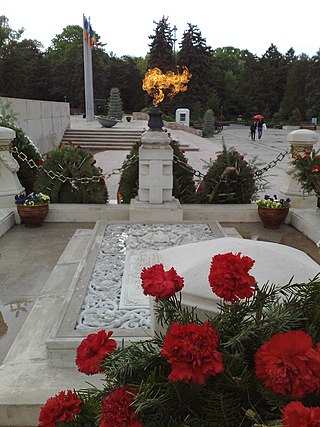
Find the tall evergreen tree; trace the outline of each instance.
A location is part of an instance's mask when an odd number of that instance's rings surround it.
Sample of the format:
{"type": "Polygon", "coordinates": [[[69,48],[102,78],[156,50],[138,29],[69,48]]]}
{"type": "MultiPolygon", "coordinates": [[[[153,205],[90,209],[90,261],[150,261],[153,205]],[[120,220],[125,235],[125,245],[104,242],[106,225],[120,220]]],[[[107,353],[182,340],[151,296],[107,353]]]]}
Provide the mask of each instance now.
{"type": "Polygon", "coordinates": [[[300,57],[295,59],[293,63],[291,63],[289,71],[283,99],[281,104],[281,108],[283,113],[286,120],[292,115],[293,111],[297,108],[299,109],[302,119],[305,119],[306,113],[306,85],[308,80],[309,64],[309,59],[304,53],[300,57]]]}
{"type": "Polygon", "coordinates": [[[246,50],[242,52],[242,57],[245,63],[244,68],[243,75],[241,81],[239,85],[239,110],[247,117],[251,117],[261,111],[265,111],[264,104],[262,99],[263,89],[262,79],[261,76],[259,59],[257,56],[246,50]]]}
{"type": "Polygon", "coordinates": [[[159,68],[164,73],[170,70],[175,71],[175,59],[173,49],[174,42],[173,35],[173,30],[168,22],[168,17],[163,17],[158,23],[153,21],[156,25],[155,34],[148,37],[151,41],[148,62],[148,68],[159,68]]]}
{"type": "Polygon", "coordinates": [[[306,90],[307,102],[307,118],[310,119],[313,117],[317,117],[320,118],[320,48],[316,55],[314,55],[311,59],[309,71],[307,78],[306,90]]]}
{"type": "Polygon", "coordinates": [[[214,86],[214,78],[213,71],[214,65],[212,52],[212,48],[206,44],[206,39],[202,37],[201,32],[196,25],[188,24],[188,28],[184,33],[180,46],[180,50],[178,54],[178,62],[180,66],[187,66],[189,70],[192,74],[192,78],[188,84],[188,90],[182,94],[180,99],[182,106],[190,109],[192,121],[202,118],[207,108],[208,102],[214,86]],[[194,106],[199,102],[201,106],[201,111],[197,111],[195,116],[194,106]]]}
{"type": "Polygon", "coordinates": [[[265,111],[269,109],[272,115],[279,110],[281,101],[284,93],[287,78],[288,69],[285,57],[280,53],[275,45],[271,44],[259,62],[259,66],[261,75],[261,83],[263,91],[262,91],[261,95],[265,111]]]}

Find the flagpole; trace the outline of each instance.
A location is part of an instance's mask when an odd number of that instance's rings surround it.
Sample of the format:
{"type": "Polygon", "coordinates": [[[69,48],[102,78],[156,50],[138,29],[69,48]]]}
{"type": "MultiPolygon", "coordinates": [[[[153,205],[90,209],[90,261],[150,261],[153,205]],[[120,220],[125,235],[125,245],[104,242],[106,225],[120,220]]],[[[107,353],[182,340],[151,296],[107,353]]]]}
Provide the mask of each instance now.
{"type": "Polygon", "coordinates": [[[94,111],[93,88],[92,60],[92,50],[90,46],[90,23],[86,19],[83,14],[83,48],[84,70],[84,83],[85,105],[86,121],[94,121],[94,111]],[[87,28],[85,27],[87,22],[87,28]]]}

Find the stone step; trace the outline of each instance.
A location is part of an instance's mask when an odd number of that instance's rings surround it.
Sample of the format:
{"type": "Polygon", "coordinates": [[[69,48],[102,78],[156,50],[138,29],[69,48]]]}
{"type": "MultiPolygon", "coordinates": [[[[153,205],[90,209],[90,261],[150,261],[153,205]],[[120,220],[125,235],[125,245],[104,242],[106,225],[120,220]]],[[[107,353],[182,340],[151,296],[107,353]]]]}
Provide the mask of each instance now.
{"type": "Polygon", "coordinates": [[[116,129],[112,130],[103,128],[101,129],[67,129],[64,134],[81,135],[87,135],[106,136],[110,137],[115,136],[115,137],[120,136],[141,136],[143,132],[142,130],[134,129],[116,129]]]}
{"type": "Polygon", "coordinates": [[[231,227],[222,227],[224,237],[233,237],[242,239],[242,237],[241,235],[235,228],[231,227]]]}
{"type": "Polygon", "coordinates": [[[7,231],[15,225],[15,212],[16,208],[15,207],[13,208],[6,208],[0,209],[0,237],[4,235],[7,231]]]}
{"type": "MultiPolygon", "coordinates": [[[[134,144],[140,141],[143,131],[135,129],[109,129],[104,128],[100,129],[89,130],[75,129],[67,129],[61,141],[62,144],[66,144],[70,142],[92,152],[94,154],[108,150],[123,150],[130,151],[134,144]]],[[[186,144],[180,143],[180,148],[185,151],[199,151],[197,147],[186,144]]]]}

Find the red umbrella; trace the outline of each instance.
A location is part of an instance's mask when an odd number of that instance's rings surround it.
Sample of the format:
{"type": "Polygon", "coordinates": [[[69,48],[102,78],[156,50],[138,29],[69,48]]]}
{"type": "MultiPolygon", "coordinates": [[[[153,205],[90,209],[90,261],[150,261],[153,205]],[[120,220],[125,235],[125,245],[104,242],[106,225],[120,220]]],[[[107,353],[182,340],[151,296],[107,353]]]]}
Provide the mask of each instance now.
{"type": "Polygon", "coordinates": [[[265,117],[263,115],[259,114],[256,115],[252,117],[255,119],[262,119],[265,117]]]}

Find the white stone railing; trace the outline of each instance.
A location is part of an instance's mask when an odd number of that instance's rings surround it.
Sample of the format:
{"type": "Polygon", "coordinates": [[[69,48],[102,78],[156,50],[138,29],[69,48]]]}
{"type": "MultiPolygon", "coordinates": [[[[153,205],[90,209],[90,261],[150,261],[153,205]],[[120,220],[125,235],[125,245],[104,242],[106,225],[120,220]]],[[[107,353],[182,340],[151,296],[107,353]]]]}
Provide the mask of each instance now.
{"type": "Polygon", "coordinates": [[[11,129],[4,127],[0,127],[0,208],[15,206],[14,196],[24,191],[24,189],[21,185],[16,173],[19,169],[19,164],[13,157],[10,152],[10,145],[11,141],[15,138],[15,132],[11,129]]]}

